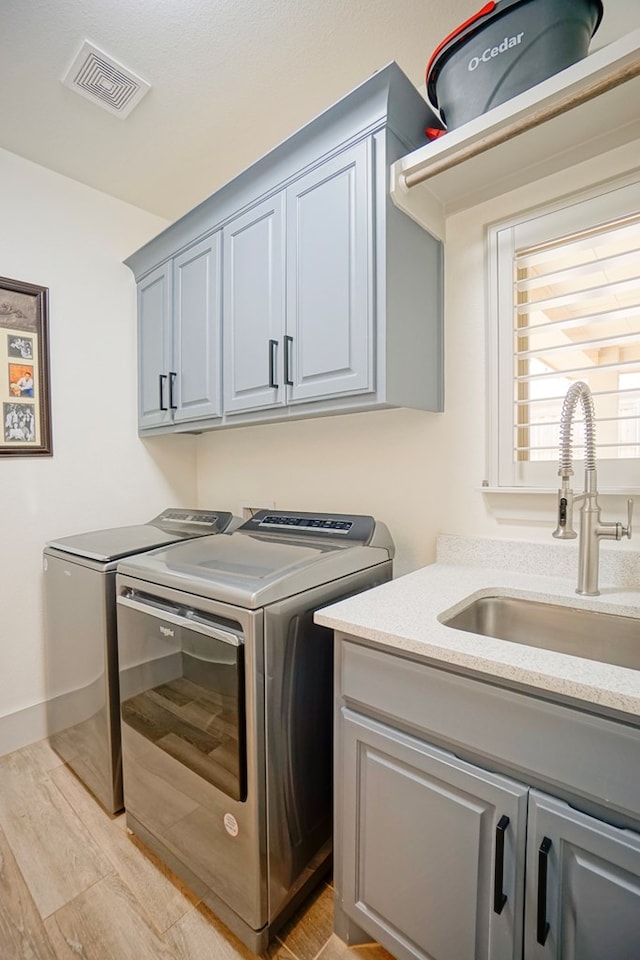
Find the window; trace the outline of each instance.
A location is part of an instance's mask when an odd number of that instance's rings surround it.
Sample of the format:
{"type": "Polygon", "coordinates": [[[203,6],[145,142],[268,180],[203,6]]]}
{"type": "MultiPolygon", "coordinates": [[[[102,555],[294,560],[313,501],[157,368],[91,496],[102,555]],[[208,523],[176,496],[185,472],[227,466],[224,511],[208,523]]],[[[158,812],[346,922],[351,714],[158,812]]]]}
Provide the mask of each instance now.
{"type": "MultiPolygon", "coordinates": [[[[493,418],[490,486],[552,489],[556,486],[560,413],[567,390],[578,379],[588,383],[594,399],[599,486],[604,489],[640,488],[640,180],[626,182],[490,228],[489,235],[490,260],[494,287],[490,315],[498,320],[490,338],[491,351],[489,392],[493,418]]],[[[580,476],[584,439],[580,415],[573,430],[574,472],[580,476]]]]}

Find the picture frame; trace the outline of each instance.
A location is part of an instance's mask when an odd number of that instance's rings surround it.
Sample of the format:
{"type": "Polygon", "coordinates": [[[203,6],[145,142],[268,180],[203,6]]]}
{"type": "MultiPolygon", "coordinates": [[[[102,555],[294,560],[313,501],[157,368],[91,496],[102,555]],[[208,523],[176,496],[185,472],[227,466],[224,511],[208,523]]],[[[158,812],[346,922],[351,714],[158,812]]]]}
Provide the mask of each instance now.
{"type": "Polygon", "coordinates": [[[0,277],[0,457],[52,455],[52,438],[50,392],[48,309],[48,288],[34,284],[0,277]]]}

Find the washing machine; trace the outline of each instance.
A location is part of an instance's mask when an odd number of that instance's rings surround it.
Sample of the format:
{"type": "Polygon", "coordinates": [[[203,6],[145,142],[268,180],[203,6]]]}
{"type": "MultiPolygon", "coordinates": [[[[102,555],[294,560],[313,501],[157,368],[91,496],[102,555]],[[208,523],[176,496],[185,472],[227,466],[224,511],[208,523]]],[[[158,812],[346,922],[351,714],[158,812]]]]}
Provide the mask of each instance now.
{"type": "Polygon", "coordinates": [[[52,746],[110,813],[117,813],[123,806],[117,657],[115,580],[117,563],[120,559],[168,544],[221,533],[241,523],[228,512],[194,509],[168,509],[147,523],[87,532],[51,541],[43,551],[45,653],[48,732],[52,746]]]}
{"type": "Polygon", "coordinates": [[[262,510],[229,536],[201,538],[122,560],[117,567],[117,610],[125,806],[128,827],[203,899],[215,914],[255,953],[264,952],[276,931],[330,868],[332,820],[333,633],[312,621],[319,607],[391,579],[394,545],[386,527],[369,516],[262,510]]]}

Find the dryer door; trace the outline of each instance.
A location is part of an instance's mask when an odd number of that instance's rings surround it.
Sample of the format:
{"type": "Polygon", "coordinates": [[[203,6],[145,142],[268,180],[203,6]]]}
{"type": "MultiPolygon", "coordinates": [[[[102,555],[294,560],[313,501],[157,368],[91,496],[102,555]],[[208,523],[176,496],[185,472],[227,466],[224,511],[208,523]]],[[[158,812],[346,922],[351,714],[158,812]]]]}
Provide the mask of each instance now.
{"type": "Polygon", "coordinates": [[[175,759],[183,766],[233,799],[243,801],[246,797],[246,763],[244,705],[244,645],[241,625],[223,622],[207,613],[147,594],[129,589],[117,597],[120,636],[126,638],[126,648],[120,651],[120,694],[122,723],[175,759]]]}

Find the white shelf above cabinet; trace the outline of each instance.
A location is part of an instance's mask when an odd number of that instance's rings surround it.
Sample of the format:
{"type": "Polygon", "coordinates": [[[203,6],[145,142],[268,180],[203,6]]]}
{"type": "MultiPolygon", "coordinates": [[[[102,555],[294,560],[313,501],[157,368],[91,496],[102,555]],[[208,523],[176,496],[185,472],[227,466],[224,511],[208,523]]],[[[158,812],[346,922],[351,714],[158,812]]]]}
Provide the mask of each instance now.
{"type": "Polygon", "coordinates": [[[521,94],[398,160],[391,168],[390,192],[395,204],[436,237],[445,240],[447,217],[503,193],[640,138],[640,30],[636,30],[521,94]]]}

